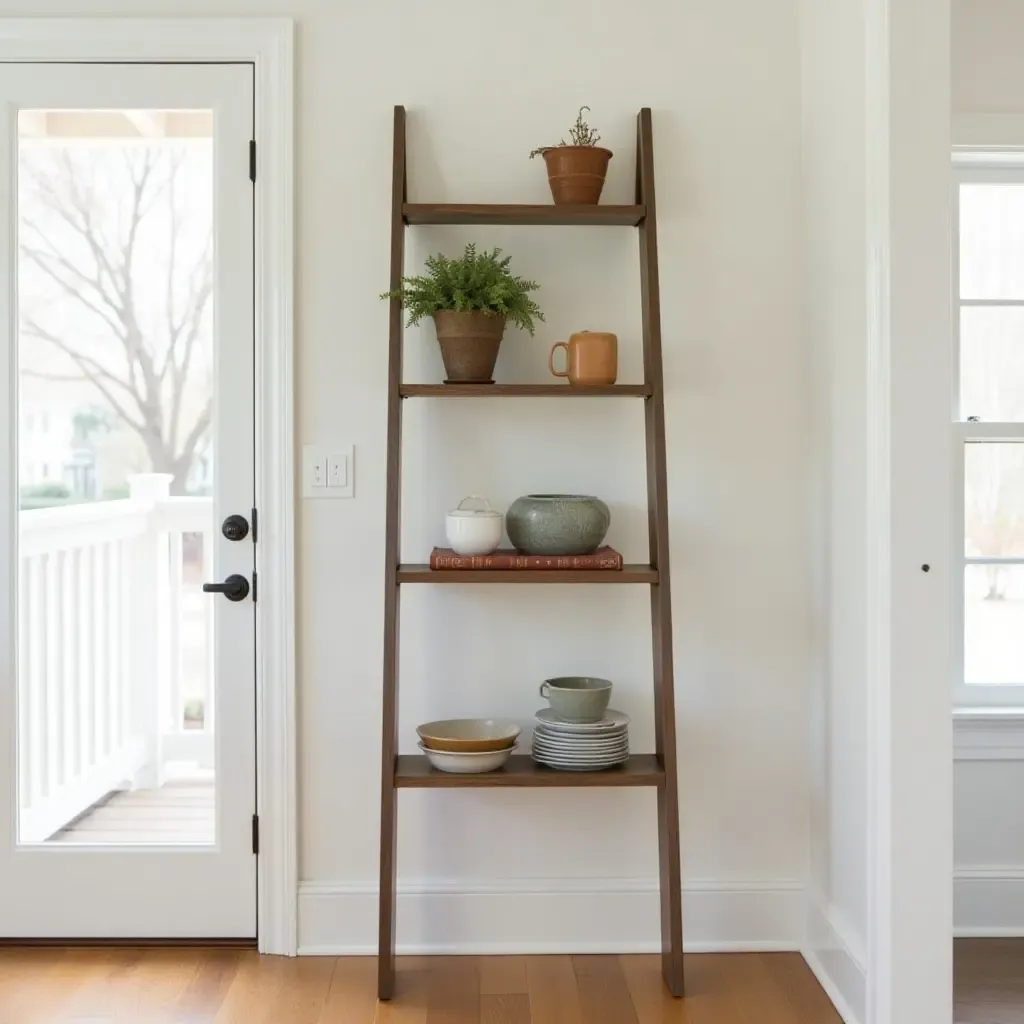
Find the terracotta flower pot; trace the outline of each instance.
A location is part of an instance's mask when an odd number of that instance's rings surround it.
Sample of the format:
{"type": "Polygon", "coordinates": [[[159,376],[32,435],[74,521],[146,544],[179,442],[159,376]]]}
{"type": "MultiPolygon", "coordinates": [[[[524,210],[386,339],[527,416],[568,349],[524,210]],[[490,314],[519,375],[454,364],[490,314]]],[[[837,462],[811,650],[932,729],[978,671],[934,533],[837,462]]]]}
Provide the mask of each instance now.
{"type": "Polygon", "coordinates": [[[485,311],[465,311],[439,310],[434,315],[435,326],[446,373],[446,383],[493,383],[492,376],[505,326],[505,317],[485,311]]]}
{"type": "Polygon", "coordinates": [[[610,150],[595,146],[558,146],[544,149],[543,156],[546,164],[550,188],[556,205],[571,204],[597,204],[603,188],[609,160],[613,155],[610,150]]]}

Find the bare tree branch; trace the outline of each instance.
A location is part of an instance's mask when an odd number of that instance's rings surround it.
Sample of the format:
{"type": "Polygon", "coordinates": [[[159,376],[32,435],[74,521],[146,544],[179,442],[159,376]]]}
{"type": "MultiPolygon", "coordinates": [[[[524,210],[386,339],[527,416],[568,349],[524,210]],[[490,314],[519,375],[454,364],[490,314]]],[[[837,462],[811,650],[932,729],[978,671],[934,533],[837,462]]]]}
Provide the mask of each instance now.
{"type": "Polygon", "coordinates": [[[22,329],[44,338],[59,347],[102,394],[122,419],[133,429],[141,433],[145,430],[145,424],[133,418],[125,407],[108,386],[108,382],[125,388],[138,404],[138,399],[124,383],[111,375],[92,359],[78,352],[56,336],[45,333],[40,334],[26,327],[22,329]]]}
{"type": "Polygon", "coordinates": [[[206,329],[213,286],[212,233],[189,271],[180,265],[186,250],[179,185],[186,151],[155,144],[122,150],[123,172],[68,147],[30,161],[23,155],[22,169],[27,186],[22,205],[22,251],[27,265],[38,269],[60,292],[45,311],[23,315],[23,334],[49,343],[79,372],[24,371],[45,379],[90,382],[147,448],[154,470],[175,472],[176,484],[183,487],[196,449],[211,425],[212,403],[208,398],[198,413],[191,411],[198,396],[195,357],[206,329]],[[100,330],[81,335],[67,330],[65,312],[59,325],[47,319],[63,300],[93,317],[100,330]],[[153,307],[153,280],[140,291],[138,275],[166,262],[161,317],[153,307]],[[159,220],[147,227],[148,217],[159,208],[159,220]],[[79,244],[67,245],[67,231],[79,244]],[[118,353],[112,363],[106,352],[118,353]]]}
{"type": "Polygon", "coordinates": [[[69,266],[63,257],[47,257],[38,251],[22,244],[20,253],[32,262],[63,290],[66,294],[75,299],[103,321],[118,338],[122,339],[122,328],[108,313],[102,309],[78,288],[59,275],[48,262],[49,258],[53,259],[80,279],[91,285],[94,283],[74,268],[69,266]]]}

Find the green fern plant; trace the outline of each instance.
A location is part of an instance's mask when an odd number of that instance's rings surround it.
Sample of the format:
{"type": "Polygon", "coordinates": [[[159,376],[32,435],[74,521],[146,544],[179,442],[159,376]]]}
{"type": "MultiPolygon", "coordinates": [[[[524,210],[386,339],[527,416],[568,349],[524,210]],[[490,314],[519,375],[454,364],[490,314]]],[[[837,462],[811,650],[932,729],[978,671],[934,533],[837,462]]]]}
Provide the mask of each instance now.
{"type": "Polygon", "coordinates": [[[597,131],[591,128],[583,116],[584,112],[590,112],[589,106],[584,106],[579,109],[576,121],[570,129],[570,136],[571,142],[567,143],[563,138],[557,146],[546,146],[533,150],[530,154],[531,159],[549,150],[565,146],[588,147],[596,146],[602,137],[597,131]]]}
{"type": "Polygon", "coordinates": [[[514,275],[508,268],[512,257],[502,255],[501,248],[478,252],[474,243],[469,243],[460,258],[451,259],[440,253],[426,258],[426,274],[403,278],[400,288],[382,294],[380,298],[390,300],[397,299],[408,314],[407,326],[412,326],[440,310],[467,311],[483,311],[502,316],[509,322],[533,335],[536,320],[543,320],[544,316],[530,294],[539,288],[538,284],[514,275]]]}

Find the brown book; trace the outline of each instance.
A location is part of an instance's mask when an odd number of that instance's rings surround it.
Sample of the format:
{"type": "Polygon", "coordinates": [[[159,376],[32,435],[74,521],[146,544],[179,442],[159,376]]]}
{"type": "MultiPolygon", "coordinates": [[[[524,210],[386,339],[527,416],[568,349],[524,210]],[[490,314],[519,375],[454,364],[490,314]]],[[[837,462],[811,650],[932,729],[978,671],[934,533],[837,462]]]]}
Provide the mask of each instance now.
{"type": "Polygon", "coordinates": [[[623,556],[610,547],[605,546],[588,555],[568,556],[550,556],[528,555],[509,549],[500,549],[488,555],[462,556],[455,554],[451,548],[434,547],[429,561],[432,570],[623,570],[623,556]]]}

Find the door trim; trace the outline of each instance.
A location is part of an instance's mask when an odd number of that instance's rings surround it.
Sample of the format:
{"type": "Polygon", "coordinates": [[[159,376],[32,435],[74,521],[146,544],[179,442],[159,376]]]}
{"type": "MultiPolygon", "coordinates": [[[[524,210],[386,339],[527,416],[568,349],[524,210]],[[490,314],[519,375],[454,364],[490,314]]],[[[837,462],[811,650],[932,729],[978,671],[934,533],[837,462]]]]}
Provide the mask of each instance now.
{"type": "Polygon", "coordinates": [[[297,818],[295,680],[293,305],[294,23],[289,19],[39,19],[0,19],[0,62],[189,63],[243,63],[254,65],[254,130],[257,146],[257,172],[255,186],[255,250],[256,498],[259,515],[256,561],[260,585],[256,609],[257,631],[257,808],[260,824],[257,907],[258,949],[264,953],[295,956],[297,948],[297,818]]]}

